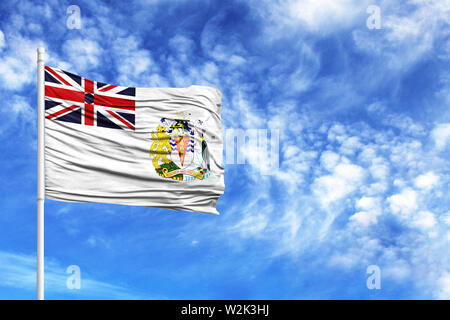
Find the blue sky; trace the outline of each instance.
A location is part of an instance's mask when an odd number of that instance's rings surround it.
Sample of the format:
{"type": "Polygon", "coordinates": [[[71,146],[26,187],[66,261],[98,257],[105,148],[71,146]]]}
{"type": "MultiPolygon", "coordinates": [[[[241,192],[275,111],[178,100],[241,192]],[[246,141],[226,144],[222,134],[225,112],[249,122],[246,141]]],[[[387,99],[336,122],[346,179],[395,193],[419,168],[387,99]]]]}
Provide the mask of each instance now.
{"type": "Polygon", "coordinates": [[[134,1],[1,1],[0,6],[0,138],[1,142],[0,261],[0,298],[35,298],[36,180],[36,47],[45,46],[49,64],[106,83],[144,87],[181,87],[195,84],[216,86],[223,94],[223,125],[228,128],[280,130],[280,169],[272,175],[262,175],[257,165],[225,165],[226,191],[217,204],[221,216],[117,205],[65,203],[47,200],[45,221],[46,299],[450,299],[450,213],[449,209],[450,83],[450,2],[419,0],[395,1],[377,0],[183,1],[138,0],[134,1]],[[74,4],[81,8],[82,29],[67,29],[67,6],[74,4]],[[71,264],[81,268],[81,290],[68,290],[66,269],[71,264]],[[381,290],[368,290],[366,268],[376,264],[381,270],[381,290]],[[366,25],[368,5],[380,7],[381,29],[369,29],[366,25]]]}

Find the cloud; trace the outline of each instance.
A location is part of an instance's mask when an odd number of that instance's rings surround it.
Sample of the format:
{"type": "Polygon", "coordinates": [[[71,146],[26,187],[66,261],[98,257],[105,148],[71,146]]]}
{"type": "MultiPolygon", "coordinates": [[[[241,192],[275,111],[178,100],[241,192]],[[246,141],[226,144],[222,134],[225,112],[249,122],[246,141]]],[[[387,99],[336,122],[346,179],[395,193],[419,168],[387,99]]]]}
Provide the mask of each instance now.
{"type": "Polygon", "coordinates": [[[295,1],[288,1],[288,6],[286,7],[289,11],[292,18],[299,19],[309,30],[322,32],[331,30],[336,31],[336,27],[341,28],[353,24],[355,19],[362,16],[365,12],[368,1],[342,0],[331,1],[323,0],[297,0],[295,1]]]}
{"type": "Polygon", "coordinates": [[[133,36],[130,36],[122,38],[118,38],[114,43],[113,49],[116,51],[114,56],[116,68],[119,73],[117,80],[125,85],[131,85],[136,84],[136,79],[141,79],[150,74],[157,73],[159,69],[153,60],[150,51],[149,51],[140,47],[140,41],[133,36]]]}
{"type": "Polygon", "coordinates": [[[13,102],[11,108],[12,114],[16,117],[22,117],[25,122],[31,123],[35,118],[35,113],[33,108],[31,108],[27,101],[24,97],[18,96],[13,96],[13,102]]]}
{"type": "Polygon", "coordinates": [[[194,58],[194,50],[196,45],[194,41],[191,39],[185,36],[181,35],[177,35],[175,36],[169,40],[169,45],[170,47],[180,60],[181,62],[186,63],[187,63],[194,58]]]}
{"type": "Polygon", "coordinates": [[[348,219],[351,221],[353,221],[360,225],[360,226],[367,227],[378,222],[377,218],[382,212],[381,208],[380,199],[372,197],[362,197],[356,202],[355,208],[362,211],[357,212],[348,219]]]}
{"type": "Polygon", "coordinates": [[[376,215],[372,214],[374,213],[364,211],[361,211],[357,212],[349,218],[351,220],[349,221],[354,221],[358,223],[360,225],[366,227],[372,224],[376,224],[377,222],[376,215]]]}
{"type": "Polygon", "coordinates": [[[393,213],[402,215],[407,216],[418,208],[417,199],[417,193],[410,188],[406,188],[400,193],[394,195],[388,198],[387,200],[393,213]]]}
{"type": "MultiPolygon", "coordinates": [[[[253,202],[246,212],[255,212],[252,218],[245,218],[239,223],[233,223],[237,232],[241,226],[243,239],[251,237],[260,241],[267,241],[275,256],[287,254],[298,260],[306,251],[310,254],[318,249],[317,259],[324,259],[330,267],[354,270],[378,262],[387,281],[401,282],[412,278],[423,286],[430,289],[433,295],[437,293],[436,282],[442,271],[446,270],[447,257],[440,256],[433,271],[428,271],[429,276],[426,280],[420,277],[430,262],[448,243],[446,232],[441,230],[446,218],[438,219],[438,213],[432,212],[426,206],[438,202],[439,193],[426,193],[445,177],[436,178],[441,164],[428,171],[441,161],[439,157],[407,132],[398,135],[388,130],[384,131],[368,126],[355,126],[333,123],[325,120],[317,124],[297,116],[299,112],[290,110],[285,116],[277,115],[272,121],[286,128],[281,134],[281,160],[279,173],[274,178],[283,192],[282,201],[277,203],[277,215],[258,211],[259,205],[253,202]],[[402,224],[396,227],[390,214],[402,224]],[[395,233],[391,232],[391,228],[399,228],[395,233]],[[289,127],[288,123],[296,123],[294,127],[289,127]],[[302,156],[311,152],[314,156],[302,156]],[[417,239],[417,230],[421,235],[417,239]]],[[[269,194],[269,187],[262,183],[251,192],[261,194],[269,194]]],[[[424,128],[423,138],[430,133],[424,128]]]]}
{"type": "Polygon", "coordinates": [[[101,246],[105,248],[110,248],[110,244],[108,240],[102,237],[94,235],[92,235],[88,237],[88,239],[84,242],[87,244],[92,247],[101,246]]]}
{"type": "Polygon", "coordinates": [[[229,229],[230,231],[237,230],[243,234],[243,236],[252,236],[257,235],[266,228],[268,221],[267,222],[267,217],[265,215],[261,214],[262,215],[251,215],[246,217],[233,226],[229,229]]]}
{"type": "Polygon", "coordinates": [[[19,135],[18,132],[27,131],[27,134],[34,131],[36,127],[36,114],[35,109],[31,107],[28,101],[28,97],[21,96],[17,95],[14,95],[9,97],[5,100],[3,105],[0,110],[0,114],[2,115],[2,120],[0,120],[0,134],[4,134],[5,132],[9,132],[14,129],[15,131],[14,136],[16,137],[19,135]]]}
{"type": "Polygon", "coordinates": [[[375,32],[371,30],[356,29],[353,33],[353,39],[357,47],[369,54],[381,57],[385,63],[384,67],[391,69],[400,70],[404,72],[418,61],[429,52],[433,50],[433,44],[441,35],[441,30],[446,30],[449,21],[448,14],[448,8],[443,4],[449,1],[410,0],[400,5],[393,1],[382,1],[381,8],[382,32],[375,32]],[[409,9],[406,4],[410,4],[409,9]]]}
{"type": "Polygon", "coordinates": [[[414,181],[415,186],[420,189],[423,189],[428,190],[434,187],[439,181],[439,177],[432,172],[428,172],[428,173],[418,176],[414,181]]]}
{"type": "Polygon", "coordinates": [[[34,77],[36,65],[36,48],[44,46],[43,45],[42,41],[36,40],[32,40],[19,36],[12,36],[7,40],[8,46],[5,46],[3,50],[0,54],[0,78],[2,82],[2,87],[8,89],[14,90],[22,88],[24,85],[35,81],[35,77],[34,77]]]}
{"type": "Polygon", "coordinates": [[[367,109],[371,117],[377,118],[379,122],[389,127],[399,129],[402,133],[402,134],[414,136],[421,136],[425,135],[425,130],[423,126],[404,114],[397,113],[393,112],[386,112],[387,108],[383,103],[377,102],[369,105],[367,109]]]}
{"type": "Polygon", "coordinates": [[[350,0],[336,0],[331,2],[324,0],[283,0],[279,1],[262,1],[252,1],[253,10],[257,11],[265,23],[265,32],[269,37],[269,39],[276,39],[283,38],[287,30],[297,33],[303,33],[305,32],[323,34],[335,33],[341,30],[357,25],[365,26],[365,21],[367,18],[366,9],[370,2],[366,0],[362,1],[350,0]]]}
{"type": "Polygon", "coordinates": [[[324,207],[328,207],[328,205],[345,197],[357,189],[363,182],[365,174],[364,169],[357,165],[349,163],[339,163],[333,170],[332,174],[323,176],[316,178],[312,187],[316,196],[323,205],[324,207]]]}
{"type": "Polygon", "coordinates": [[[0,52],[5,45],[5,41],[4,34],[0,29],[0,52]]]}
{"type": "Polygon", "coordinates": [[[447,146],[450,140],[450,123],[444,123],[436,126],[433,130],[431,134],[431,135],[433,139],[437,150],[441,151],[445,149],[447,146]]]}
{"type": "Polygon", "coordinates": [[[425,229],[429,229],[435,226],[437,222],[435,218],[435,215],[431,212],[425,211],[421,211],[414,215],[414,219],[412,223],[415,226],[419,228],[425,229]]]}
{"type": "Polygon", "coordinates": [[[450,298],[450,273],[446,272],[439,278],[438,282],[438,286],[439,290],[437,294],[437,298],[443,300],[449,300],[450,298]]]}
{"type": "Polygon", "coordinates": [[[97,68],[101,61],[101,55],[103,54],[103,50],[97,42],[92,40],[85,39],[79,38],[71,39],[65,41],[63,45],[63,50],[69,61],[75,66],[76,72],[85,72],[97,68]]]}
{"type": "MultiPolygon", "coordinates": [[[[68,275],[65,268],[60,263],[53,259],[46,259],[45,284],[47,294],[61,293],[81,298],[98,297],[108,296],[114,299],[138,299],[139,297],[126,288],[100,281],[94,279],[81,269],[81,290],[69,290],[66,286],[68,275]]],[[[3,251],[0,251],[0,286],[24,289],[34,294],[36,283],[36,257],[24,254],[20,254],[3,251]]]]}
{"type": "Polygon", "coordinates": [[[449,226],[450,226],[450,212],[447,213],[443,215],[442,214],[442,219],[445,224],[449,226]]]}
{"type": "Polygon", "coordinates": [[[329,171],[331,171],[335,168],[338,163],[340,158],[339,154],[336,153],[332,151],[326,151],[322,153],[320,157],[320,161],[322,166],[329,171]]]}

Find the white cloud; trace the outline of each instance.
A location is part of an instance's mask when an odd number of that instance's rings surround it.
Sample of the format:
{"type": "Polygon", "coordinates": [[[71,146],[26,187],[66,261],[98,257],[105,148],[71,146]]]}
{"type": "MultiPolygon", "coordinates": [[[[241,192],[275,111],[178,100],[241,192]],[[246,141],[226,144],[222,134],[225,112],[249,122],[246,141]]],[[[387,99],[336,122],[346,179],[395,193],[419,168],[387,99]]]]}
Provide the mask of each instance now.
{"type": "Polygon", "coordinates": [[[289,1],[289,5],[285,7],[293,18],[298,19],[311,30],[323,32],[332,30],[336,28],[340,28],[351,25],[358,16],[360,17],[365,15],[365,10],[367,7],[367,1],[345,0],[337,0],[333,1],[323,0],[298,0],[294,1],[289,1]]]}
{"type": "Polygon", "coordinates": [[[413,271],[410,264],[406,261],[397,255],[399,254],[395,252],[395,257],[386,260],[390,262],[382,269],[382,274],[385,279],[391,279],[399,281],[403,281],[407,279],[411,279],[413,271]]]}
{"type": "Polygon", "coordinates": [[[400,193],[394,195],[388,198],[387,200],[393,213],[398,214],[405,216],[409,215],[418,208],[417,199],[417,193],[410,188],[406,188],[400,193]]]}
{"type": "Polygon", "coordinates": [[[35,118],[34,114],[35,114],[34,110],[29,104],[24,97],[18,96],[14,96],[13,98],[12,107],[11,109],[14,115],[23,117],[25,121],[30,122],[35,118]]]}
{"type": "Polygon", "coordinates": [[[4,34],[2,31],[2,30],[0,30],[0,52],[1,50],[5,45],[5,41],[4,34]]]}
{"type": "Polygon", "coordinates": [[[446,272],[438,279],[437,284],[438,288],[437,297],[439,299],[446,300],[450,300],[450,272],[446,272]]]}
{"type": "Polygon", "coordinates": [[[362,150],[358,157],[362,162],[369,163],[376,157],[376,153],[375,148],[374,146],[363,146],[362,150]]]}
{"type": "Polygon", "coordinates": [[[207,22],[204,27],[201,34],[201,46],[204,53],[215,60],[219,62],[227,63],[232,56],[239,57],[247,53],[243,47],[242,43],[233,37],[223,37],[223,25],[226,24],[227,18],[227,10],[224,11],[220,11],[207,22]]]}
{"type": "MultiPolygon", "coordinates": [[[[138,299],[139,297],[126,288],[93,279],[81,269],[81,290],[71,290],[67,289],[66,284],[67,279],[66,268],[58,262],[47,257],[46,261],[45,280],[45,284],[47,292],[55,292],[69,294],[74,294],[75,296],[104,298],[106,297],[114,299],[138,299]]],[[[0,251],[0,267],[2,272],[0,272],[0,286],[4,286],[23,289],[34,293],[36,284],[36,257],[32,255],[19,254],[2,251],[0,251]]]]}
{"type": "Polygon", "coordinates": [[[263,1],[252,1],[254,9],[262,16],[266,23],[266,37],[273,38],[280,38],[287,29],[296,29],[300,31],[317,32],[322,34],[334,32],[353,25],[360,19],[360,24],[365,27],[366,13],[366,9],[370,1],[366,0],[336,0],[332,1],[322,0],[297,0],[263,1]]]}
{"type": "Polygon", "coordinates": [[[358,223],[360,225],[364,227],[367,227],[371,225],[372,224],[376,224],[377,222],[377,220],[376,215],[370,212],[362,211],[358,212],[357,212],[349,218],[351,220],[349,221],[354,221],[358,223]]]}
{"type": "Polygon", "coordinates": [[[331,203],[341,199],[357,189],[362,184],[365,174],[363,168],[357,165],[348,163],[341,163],[334,168],[332,174],[320,177],[315,180],[312,188],[316,196],[322,204],[322,205],[326,207],[331,203]]]}
{"type": "Polygon", "coordinates": [[[381,123],[387,126],[399,129],[404,134],[415,136],[419,136],[424,135],[425,131],[422,125],[416,122],[409,117],[403,113],[385,112],[389,109],[384,103],[380,102],[376,102],[368,106],[367,110],[371,116],[381,123]]]}
{"type": "Polygon", "coordinates": [[[84,242],[87,244],[92,247],[102,246],[108,248],[110,248],[110,244],[108,240],[100,236],[92,235],[88,237],[88,239],[84,242]]]}
{"type": "Polygon", "coordinates": [[[19,127],[23,129],[28,129],[33,132],[36,125],[35,118],[36,120],[36,114],[35,109],[32,108],[25,97],[17,95],[12,95],[0,108],[0,115],[2,115],[2,120],[0,120],[0,133],[6,132],[10,129],[15,127],[19,127]]]}
{"type": "Polygon", "coordinates": [[[188,63],[193,58],[192,54],[195,47],[195,42],[192,40],[184,36],[180,35],[176,35],[176,36],[170,39],[169,41],[169,45],[170,47],[174,52],[177,56],[180,61],[184,63],[188,63]]]}
{"type": "Polygon", "coordinates": [[[377,216],[381,214],[380,199],[372,197],[362,197],[356,202],[355,208],[362,211],[357,212],[348,219],[351,221],[353,221],[362,226],[367,227],[373,224],[377,224],[377,216]]]}
{"type": "Polygon", "coordinates": [[[387,177],[389,173],[389,164],[385,159],[381,157],[376,157],[378,158],[373,158],[372,161],[370,168],[370,172],[373,178],[377,180],[385,180],[387,177]]]}
{"type": "Polygon", "coordinates": [[[256,236],[266,228],[268,222],[266,216],[262,214],[256,215],[249,215],[234,225],[229,228],[230,231],[239,231],[242,235],[246,237],[251,236],[256,236]]]}
{"type": "Polygon", "coordinates": [[[337,141],[341,143],[347,138],[346,131],[345,127],[343,125],[339,124],[335,124],[329,129],[328,134],[328,140],[333,141],[337,141]]]}
{"type": "Polygon", "coordinates": [[[360,142],[358,137],[353,136],[345,139],[341,145],[340,149],[340,153],[349,156],[354,155],[356,151],[362,147],[362,145],[360,142]]]}
{"type": "Polygon", "coordinates": [[[442,221],[448,226],[450,226],[450,212],[447,213],[442,216],[442,221]]]}
{"type": "Polygon", "coordinates": [[[99,44],[95,41],[87,39],[78,38],[65,41],[63,45],[63,50],[68,59],[75,67],[77,72],[84,72],[88,70],[93,70],[100,64],[101,60],[101,55],[103,51],[99,44]]]}
{"type": "Polygon", "coordinates": [[[394,143],[390,152],[390,161],[393,163],[390,165],[394,165],[408,168],[410,170],[418,170],[421,165],[423,159],[417,156],[422,150],[422,145],[419,140],[404,139],[406,140],[395,144],[394,143]]]}
{"type": "Polygon", "coordinates": [[[412,224],[417,227],[421,229],[429,229],[435,226],[437,222],[433,213],[428,211],[421,211],[414,215],[412,224]]]}
{"type": "Polygon", "coordinates": [[[206,62],[203,67],[202,74],[206,80],[212,83],[213,82],[218,78],[219,71],[215,63],[211,62],[206,62]]]}
{"type": "Polygon", "coordinates": [[[339,154],[336,153],[332,151],[326,151],[324,152],[323,152],[320,158],[320,162],[323,167],[329,171],[332,171],[336,166],[337,165],[340,158],[339,154]]]}
{"type": "Polygon", "coordinates": [[[436,126],[433,130],[431,134],[431,135],[433,139],[437,150],[441,151],[445,149],[447,146],[450,140],[450,123],[444,123],[436,126]]]}
{"type": "Polygon", "coordinates": [[[35,74],[36,64],[36,47],[43,47],[42,41],[35,41],[19,36],[12,36],[8,41],[8,46],[2,50],[0,58],[0,79],[2,82],[2,87],[8,89],[16,90],[22,88],[23,85],[33,82],[36,80],[33,76],[35,74]]]}
{"type": "Polygon", "coordinates": [[[356,29],[353,32],[353,38],[355,43],[358,48],[372,55],[380,57],[383,64],[383,69],[391,69],[398,70],[402,72],[406,71],[426,54],[434,49],[434,43],[449,23],[448,6],[448,1],[411,0],[402,2],[401,4],[394,1],[382,1],[381,8],[382,32],[374,33],[373,30],[356,29]]]}
{"type": "Polygon", "coordinates": [[[160,71],[155,64],[149,51],[140,47],[139,40],[132,36],[128,37],[117,39],[113,47],[115,55],[114,54],[117,69],[119,72],[119,81],[125,85],[130,85],[128,82],[134,79],[140,79],[144,75],[160,71]]]}
{"type": "Polygon", "coordinates": [[[356,205],[357,208],[363,210],[369,211],[370,210],[377,209],[378,207],[378,200],[372,197],[363,197],[359,199],[356,205]]]}
{"type": "Polygon", "coordinates": [[[414,184],[417,188],[422,189],[428,190],[433,188],[439,181],[439,176],[436,175],[432,172],[428,172],[428,173],[420,175],[414,180],[414,184]]]}

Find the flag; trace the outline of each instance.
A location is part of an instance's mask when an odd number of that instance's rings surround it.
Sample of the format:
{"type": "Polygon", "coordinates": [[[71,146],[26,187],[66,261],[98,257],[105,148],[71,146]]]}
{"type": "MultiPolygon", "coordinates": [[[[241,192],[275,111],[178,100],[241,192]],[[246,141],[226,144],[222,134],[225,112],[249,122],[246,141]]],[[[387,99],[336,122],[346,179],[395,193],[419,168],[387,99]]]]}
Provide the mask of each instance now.
{"type": "Polygon", "coordinates": [[[218,214],[216,206],[219,197],[224,191],[224,170],[222,166],[222,157],[221,92],[213,87],[201,86],[192,86],[185,88],[140,88],[116,86],[88,79],[53,67],[45,66],[45,198],[65,201],[109,203],[157,207],[178,210],[194,211],[218,214]]]}

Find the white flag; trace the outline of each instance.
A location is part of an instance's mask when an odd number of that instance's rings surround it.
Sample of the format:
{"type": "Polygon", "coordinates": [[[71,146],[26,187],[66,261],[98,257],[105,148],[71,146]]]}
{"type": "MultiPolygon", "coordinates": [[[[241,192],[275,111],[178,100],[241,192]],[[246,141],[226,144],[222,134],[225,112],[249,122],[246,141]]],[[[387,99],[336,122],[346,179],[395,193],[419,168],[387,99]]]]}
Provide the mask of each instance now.
{"type": "Polygon", "coordinates": [[[82,202],[98,202],[156,207],[218,214],[216,207],[217,200],[224,191],[224,170],[222,166],[222,156],[221,93],[215,88],[203,86],[193,86],[186,88],[138,88],[114,86],[86,79],[68,72],[45,66],[45,194],[48,199],[82,202]]]}

